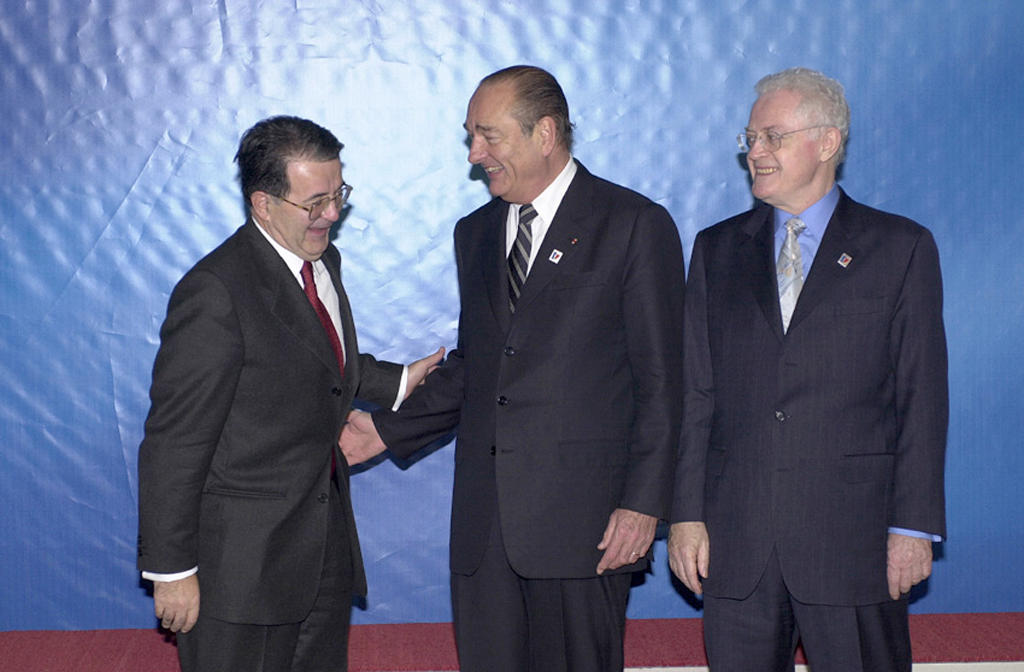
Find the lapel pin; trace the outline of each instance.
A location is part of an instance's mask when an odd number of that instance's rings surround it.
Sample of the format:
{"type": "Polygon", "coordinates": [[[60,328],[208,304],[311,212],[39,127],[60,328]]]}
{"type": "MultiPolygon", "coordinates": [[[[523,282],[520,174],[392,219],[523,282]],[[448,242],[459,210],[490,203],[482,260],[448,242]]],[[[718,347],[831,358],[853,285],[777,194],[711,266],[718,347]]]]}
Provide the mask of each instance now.
{"type": "Polygon", "coordinates": [[[560,259],[562,258],[563,254],[560,250],[554,249],[548,259],[551,263],[555,263],[555,264],[559,263],[560,259]]]}
{"type": "Polygon", "coordinates": [[[846,268],[848,267],[852,260],[852,257],[846,253],[842,253],[837,262],[841,267],[846,268]]]}
{"type": "Polygon", "coordinates": [[[570,242],[571,245],[575,246],[578,242],[578,238],[572,238],[570,242]]]}

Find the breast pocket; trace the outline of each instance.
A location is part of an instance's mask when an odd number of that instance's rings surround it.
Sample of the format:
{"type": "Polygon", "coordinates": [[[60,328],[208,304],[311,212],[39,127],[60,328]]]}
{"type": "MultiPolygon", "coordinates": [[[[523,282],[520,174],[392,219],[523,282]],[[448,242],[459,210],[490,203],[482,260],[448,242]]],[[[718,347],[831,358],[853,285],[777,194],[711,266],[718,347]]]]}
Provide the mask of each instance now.
{"type": "Polygon", "coordinates": [[[867,298],[854,299],[837,303],[834,307],[834,313],[835,317],[848,316],[865,315],[882,312],[886,309],[886,297],[873,297],[867,298]]]}
{"type": "Polygon", "coordinates": [[[582,272],[580,273],[571,273],[562,275],[552,280],[551,288],[555,290],[581,289],[587,287],[597,287],[605,284],[605,280],[604,276],[596,272],[582,272]]]}

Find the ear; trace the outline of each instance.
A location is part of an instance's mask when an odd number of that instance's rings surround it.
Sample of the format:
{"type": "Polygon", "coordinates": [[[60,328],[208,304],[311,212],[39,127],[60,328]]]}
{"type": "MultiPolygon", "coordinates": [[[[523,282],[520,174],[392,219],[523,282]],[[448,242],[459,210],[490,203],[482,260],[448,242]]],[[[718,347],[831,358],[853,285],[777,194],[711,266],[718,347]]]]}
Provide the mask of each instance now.
{"type": "Polygon", "coordinates": [[[261,191],[254,191],[250,197],[250,204],[252,213],[259,219],[265,221],[269,219],[269,209],[272,197],[268,193],[261,191]]]}
{"type": "Polygon", "coordinates": [[[557,131],[555,122],[553,118],[549,116],[544,116],[535,124],[534,131],[534,135],[540,144],[544,156],[549,156],[554,150],[558,143],[557,131]]]}
{"type": "Polygon", "coordinates": [[[829,161],[838,153],[841,142],[841,134],[838,128],[834,127],[828,127],[823,132],[820,139],[820,162],[825,163],[829,161]]]}

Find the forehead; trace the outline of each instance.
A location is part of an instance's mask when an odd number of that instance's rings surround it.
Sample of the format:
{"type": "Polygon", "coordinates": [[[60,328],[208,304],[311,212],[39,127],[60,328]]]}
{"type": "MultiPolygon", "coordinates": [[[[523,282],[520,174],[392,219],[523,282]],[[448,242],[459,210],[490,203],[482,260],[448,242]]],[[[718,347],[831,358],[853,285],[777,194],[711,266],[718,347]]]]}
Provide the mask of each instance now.
{"type": "Polygon", "coordinates": [[[757,130],[762,129],[788,126],[801,121],[801,116],[798,111],[803,98],[799,93],[789,90],[779,90],[767,93],[759,97],[751,109],[749,128],[757,130]]]}
{"type": "Polygon", "coordinates": [[[511,113],[515,100],[514,90],[510,84],[504,83],[497,84],[486,84],[479,87],[470,100],[467,111],[465,126],[468,131],[476,130],[481,127],[488,127],[497,126],[511,120],[511,113]]]}
{"type": "Polygon", "coordinates": [[[340,158],[326,161],[300,160],[293,160],[288,162],[286,172],[289,181],[290,193],[303,198],[308,198],[331,193],[336,190],[342,183],[340,158]]]}

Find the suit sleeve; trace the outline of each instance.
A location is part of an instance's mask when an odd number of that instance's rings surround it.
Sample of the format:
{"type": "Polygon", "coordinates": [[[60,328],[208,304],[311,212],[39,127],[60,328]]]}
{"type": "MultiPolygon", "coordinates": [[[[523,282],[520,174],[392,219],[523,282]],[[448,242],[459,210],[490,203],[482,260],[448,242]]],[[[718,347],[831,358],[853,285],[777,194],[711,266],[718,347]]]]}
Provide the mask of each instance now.
{"type": "Polygon", "coordinates": [[[948,421],[947,349],[942,314],[942,284],[938,253],[933,237],[923,228],[910,258],[891,328],[891,354],[895,376],[895,398],[898,426],[891,526],[945,536],[944,469],[948,421]]]}
{"type": "Polygon", "coordinates": [[[358,389],[355,394],[356,398],[387,408],[391,407],[395,404],[404,367],[400,364],[386,361],[380,361],[371,355],[362,353],[359,355],[360,365],[360,377],[358,389]]]}
{"type": "Polygon", "coordinates": [[[239,324],[229,294],[220,281],[208,273],[192,272],[184,277],[172,294],[166,319],[161,330],[161,345],[156,358],[150,395],[151,405],[139,454],[139,570],[170,574],[198,565],[197,540],[201,493],[217,443],[230,409],[242,366],[243,354],[239,324]]]}
{"type": "Polygon", "coordinates": [[[683,415],[676,466],[671,522],[702,521],[707,451],[710,438],[710,428],[715,405],[710,346],[708,335],[707,284],[705,270],[705,235],[699,234],[695,240],[685,296],[683,359],[683,415]]]}
{"type": "Polygon", "coordinates": [[[668,518],[672,487],[672,474],[682,409],[680,390],[682,349],[683,289],[686,281],[682,249],[677,229],[668,212],[662,206],[651,203],[640,210],[629,244],[623,281],[623,313],[628,361],[632,373],[634,393],[634,420],[630,437],[626,484],[619,507],[663,518],[668,518]]]}

